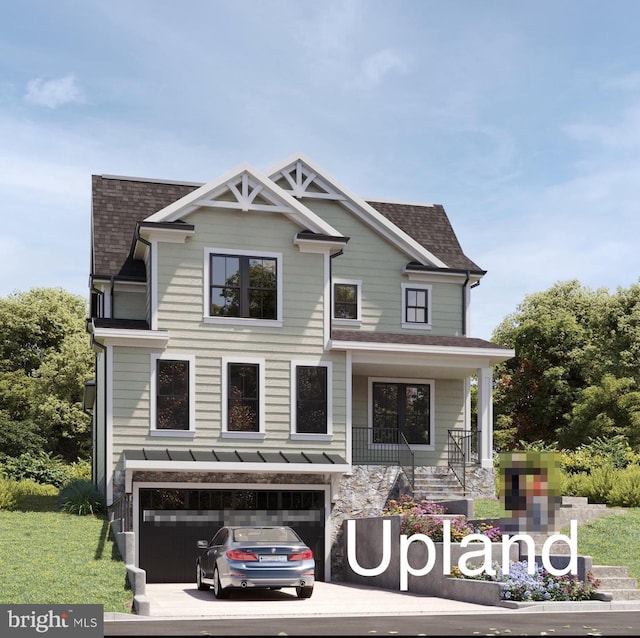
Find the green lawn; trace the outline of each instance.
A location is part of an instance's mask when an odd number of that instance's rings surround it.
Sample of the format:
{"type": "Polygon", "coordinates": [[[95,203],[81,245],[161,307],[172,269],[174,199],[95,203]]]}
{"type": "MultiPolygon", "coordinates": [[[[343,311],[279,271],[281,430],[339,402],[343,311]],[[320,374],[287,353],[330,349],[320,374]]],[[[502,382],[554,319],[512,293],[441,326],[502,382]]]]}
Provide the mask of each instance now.
{"type": "MultiPolygon", "coordinates": [[[[592,556],[594,565],[616,565],[628,567],[630,576],[640,580],[640,508],[626,508],[625,514],[607,516],[593,520],[578,527],[578,554],[592,556]]],[[[474,518],[499,518],[507,515],[499,499],[476,499],[474,503],[474,518]]],[[[561,533],[568,533],[568,528],[561,533]]]]}
{"type": "Polygon", "coordinates": [[[109,533],[109,525],[104,518],[93,516],[78,516],[55,511],[55,498],[35,497],[31,502],[23,501],[20,511],[0,511],[0,604],[102,604],[105,611],[131,613],[132,593],[127,584],[125,566],[109,533]]]}

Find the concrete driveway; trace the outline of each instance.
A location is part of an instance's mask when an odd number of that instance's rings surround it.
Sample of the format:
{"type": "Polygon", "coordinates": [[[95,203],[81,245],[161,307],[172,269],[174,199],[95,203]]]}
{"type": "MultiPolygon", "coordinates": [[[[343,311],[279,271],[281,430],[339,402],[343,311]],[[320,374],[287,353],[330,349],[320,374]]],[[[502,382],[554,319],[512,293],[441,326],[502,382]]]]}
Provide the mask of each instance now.
{"type": "Polygon", "coordinates": [[[227,600],[217,600],[211,591],[199,591],[194,583],[167,583],[146,585],[146,596],[149,601],[150,617],[183,618],[229,618],[328,616],[404,615],[478,613],[510,613],[506,609],[408,593],[395,592],[359,585],[317,582],[311,599],[297,599],[294,589],[284,589],[279,591],[259,590],[235,590],[227,600]]]}

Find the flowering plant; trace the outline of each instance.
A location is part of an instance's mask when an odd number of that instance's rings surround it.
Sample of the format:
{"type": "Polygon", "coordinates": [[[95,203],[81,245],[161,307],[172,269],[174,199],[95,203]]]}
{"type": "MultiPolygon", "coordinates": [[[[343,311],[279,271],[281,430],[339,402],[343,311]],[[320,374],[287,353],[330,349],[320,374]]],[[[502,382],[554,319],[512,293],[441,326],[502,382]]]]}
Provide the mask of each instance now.
{"type": "MultiPolygon", "coordinates": [[[[392,499],[388,501],[382,511],[382,516],[401,515],[402,519],[400,530],[402,534],[410,535],[419,533],[427,535],[435,542],[443,542],[443,517],[446,508],[437,503],[430,502],[424,499],[418,502],[408,495],[402,495],[398,500],[392,499]]],[[[450,531],[450,537],[452,542],[459,542],[466,536],[470,534],[482,534],[488,536],[492,542],[499,542],[503,536],[499,527],[495,527],[489,523],[471,524],[463,515],[450,519],[451,526],[450,531]]]]}
{"type": "Polygon", "coordinates": [[[585,581],[580,580],[576,576],[568,574],[558,576],[551,574],[540,565],[535,565],[533,574],[528,574],[528,562],[525,560],[516,562],[510,561],[509,573],[505,574],[498,564],[494,565],[496,575],[492,576],[485,573],[475,576],[465,576],[457,566],[452,568],[452,576],[460,578],[470,578],[498,582],[502,584],[501,590],[502,598],[506,600],[517,601],[579,601],[593,599],[600,582],[589,572],[585,581]]]}

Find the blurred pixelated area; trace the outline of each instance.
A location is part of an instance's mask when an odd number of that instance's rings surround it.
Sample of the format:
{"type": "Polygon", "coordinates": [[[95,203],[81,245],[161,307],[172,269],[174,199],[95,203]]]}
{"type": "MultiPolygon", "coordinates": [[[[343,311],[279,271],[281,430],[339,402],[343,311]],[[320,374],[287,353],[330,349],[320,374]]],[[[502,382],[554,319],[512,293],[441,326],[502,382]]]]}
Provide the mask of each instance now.
{"type": "Polygon", "coordinates": [[[561,502],[560,457],[558,453],[552,452],[520,451],[499,454],[500,478],[500,492],[505,510],[512,514],[502,525],[506,532],[541,532],[554,531],[555,516],[561,502]]]}

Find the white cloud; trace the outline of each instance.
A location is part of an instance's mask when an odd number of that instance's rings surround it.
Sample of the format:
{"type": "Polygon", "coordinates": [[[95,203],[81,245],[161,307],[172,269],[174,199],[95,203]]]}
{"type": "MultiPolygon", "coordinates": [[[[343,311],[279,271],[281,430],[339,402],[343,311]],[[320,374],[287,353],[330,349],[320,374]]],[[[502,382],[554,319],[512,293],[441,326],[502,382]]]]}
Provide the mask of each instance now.
{"type": "Polygon", "coordinates": [[[368,89],[372,88],[380,84],[388,74],[395,72],[406,73],[408,70],[408,64],[404,56],[398,52],[388,48],[379,51],[365,58],[362,64],[358,77],[355,83],[356,87],[368,89]]]}
{"type": "Polygon", "coordinates": [[[75,76],[69,74],[60,78],[48,80],[37,78],[28,83],[25,95],[25,100],[30,103],[48,107],[53,109],[66,104],[77,103],[84,103],[86,100],[84,93],[81,88],[77,85],[75,76]]]}

